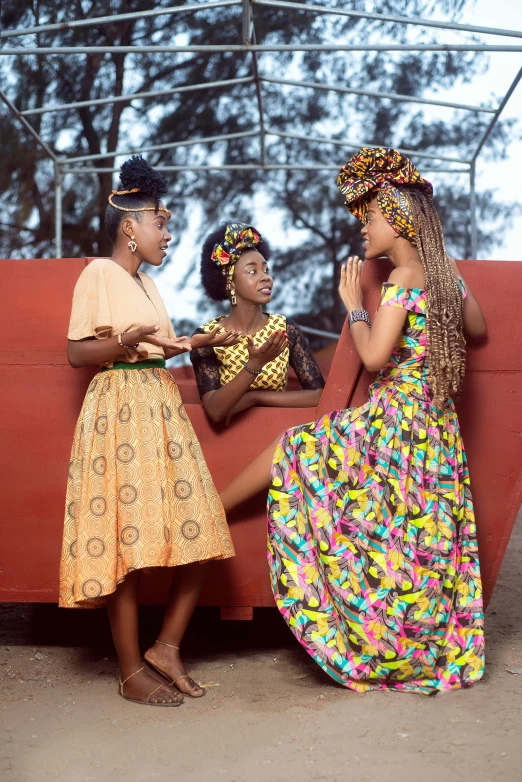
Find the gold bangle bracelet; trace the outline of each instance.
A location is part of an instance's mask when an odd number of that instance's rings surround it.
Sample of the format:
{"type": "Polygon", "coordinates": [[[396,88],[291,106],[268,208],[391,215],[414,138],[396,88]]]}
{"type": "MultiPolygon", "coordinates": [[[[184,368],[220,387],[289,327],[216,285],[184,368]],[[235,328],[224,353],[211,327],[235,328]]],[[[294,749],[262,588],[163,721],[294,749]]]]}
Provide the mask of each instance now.
{"type": "Polygon", "coordinates": [[[134,344],[136,345],[126,345],[126,344],[122,342],[122,336],[127,332],[123,332],[117,335],[118,344],[125,350],[133,349],[135,350],[139,347],[139,343],[134,344]]]}

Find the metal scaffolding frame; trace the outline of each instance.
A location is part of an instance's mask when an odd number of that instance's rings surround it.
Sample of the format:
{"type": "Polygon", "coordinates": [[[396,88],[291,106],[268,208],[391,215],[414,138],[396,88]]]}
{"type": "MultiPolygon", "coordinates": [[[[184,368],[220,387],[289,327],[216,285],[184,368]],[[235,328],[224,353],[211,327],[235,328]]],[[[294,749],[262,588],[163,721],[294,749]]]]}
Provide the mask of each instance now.
{"type": "Polygon", "coordinates": [[[77,164],[140,153],[256,136],[260,141],[260,163],[229,165],[159,165],[156,169],[168,172],[180,171],[299,170],[315,171],[328,170],[336,171],[340,167],[329,165],[277,165],[269,162],[266,146],[267,137],[289,138],[313,143],[328,144],[354,149],[364,146],[389,146],[382,142],[355,142],[273,130],[268,125],[263,99],[263,83],[348,94],[490,114],[491,119],[470,160],[400,147],[402,152],[436,164],[434,168],[429,167],[424,170],[468,175],[470,188],[471,255],[476,258],[478,253],[478,240],[476,214],[476,161],[508,101],[522,78],[522,67],[518,72],[498,108],[435,100],[412,96],[363,90],[325,83],[299,81],[264,75],[259,68],[259,54],[265,52],[366,52],[370,51],[409,52],[437,51],[446,52],[522,52],[522,41],[516,44],[355,44],[257,44],[255,35],[254,8],[259,6],[320,14],[324,14],[469,33],[522,39],[521,31],[375,13],[281,0],[217,0],[211,2],[154,9],[4,31],[0,33],[1,40],[42,33],[56,32],[123,21],[235,6],[241,7],[240,26],[241,44],[219,45],[173,46],[154,45],[144,46],[17,47],[0,49],[0,56],[35,56],[106,53],[133,53],[250,52],[252,71],[251,76],[199,84],[189,84],[172,88],[58,105],[44,106],[20,112],[1,90],[0,97],[12,113],[41,146],[55,166],[55,241],[56,257],[62,257],[62,186],[64,176],[70,174],[82,175],[118,171],[119,167],[99,167],[81,168],[77,164]],[[226,88],[237,84],[254,84],[258,114],[258,126],[247,131],[124,150],[114,150],[103,153],[64,158],[55,153],[28,121],[29,116],[120,102],[126,102],[218,87],[226,88]],[[437,161],[460,166],[441,167],[437,161]]]}

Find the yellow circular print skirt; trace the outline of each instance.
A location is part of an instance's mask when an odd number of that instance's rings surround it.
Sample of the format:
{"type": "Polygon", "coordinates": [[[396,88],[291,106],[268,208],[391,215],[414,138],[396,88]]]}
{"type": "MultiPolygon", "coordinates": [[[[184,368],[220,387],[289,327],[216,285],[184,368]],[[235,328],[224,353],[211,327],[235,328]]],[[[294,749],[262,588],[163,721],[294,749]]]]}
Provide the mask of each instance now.
{"type": "Polygon", "coordinates": [[[157,367],[137,368],[100,371],[90,383],[76,427],[69,470],[60,574],[60,607],[99,607],[131,570],[155,567],[169,567],[212,559],[222,559],[234,556],[234,550],[224,512],[192,425],[184,409],[177,386],[167,370],[157,367]]]}

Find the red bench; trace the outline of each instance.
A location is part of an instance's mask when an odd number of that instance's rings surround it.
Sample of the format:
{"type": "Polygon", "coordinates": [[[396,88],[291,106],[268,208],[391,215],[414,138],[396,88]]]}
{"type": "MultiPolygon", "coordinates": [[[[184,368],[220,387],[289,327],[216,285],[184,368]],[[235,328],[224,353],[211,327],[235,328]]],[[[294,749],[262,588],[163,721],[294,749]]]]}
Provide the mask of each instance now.
{"type": "MultiPolygon", "coordinates": [[[[0,410],[0,470],[2,489],[0,540],[0,601],[57,602],[59,561],[67,469],[74,427],[93,370],[73,370],[66,360],[66,334],[74,285],[87,259],[44,260],[0,260],[0,276],[4,293],[1,326],[3,358],[0,368],[1,405],[0,410]]],[[[458,409],[470,466],[477,517],[485,597],[489,600],[522,498],[522,342],[520,324],[522,263],[482,261],[461,263],[461,269],[480,300],[488,322],[489,339],[484,345],[469,346],[467,382],[458,409]]],[[[189,368],[174,371],[180,378],[180,390],[219,490],[281,431],[335,409],[364,403],[370,378],[362,369],[344,327],[318,409],[288,409],[254,408],[237,417],[224,432],[212,427],[201,408],[189,368]]],[[[273,605],[266,566],[264,497],[259,497],[229,517],[238,557],[218,564],[201,601],[205,605],[220,606],[225,618],[250,618],[253,607],[273,605]]],[[[385,265],[369,264],[363,273],[369,311],[376,309],[381,279],[388,271],[385,265]]],[[[143,602],[160,602],[166,597],[166,574],[160,570],[143,580],[143,602]]]]}

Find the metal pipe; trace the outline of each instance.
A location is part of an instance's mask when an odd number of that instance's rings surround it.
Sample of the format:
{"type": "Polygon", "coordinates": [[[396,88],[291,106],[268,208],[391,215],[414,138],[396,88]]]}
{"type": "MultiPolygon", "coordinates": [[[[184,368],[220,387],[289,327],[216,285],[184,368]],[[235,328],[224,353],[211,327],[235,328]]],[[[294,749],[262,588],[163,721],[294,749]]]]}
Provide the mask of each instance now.
{"type": "MultiPolygon", "coordinates": [[[[275,0],[251,0],[258,5],[283,8],[291,10],[306,11],[397,23],[406,24],[475,33],[498,35],[510,37],[522,37],[522,32],[498,28],[494,28],[423,19],[415,19],[398,16],[340,9],[308,4],[300,4],[275,0]]],[[[85,27],[137,19],[231,6],[240,5],[243,0],[220,0],[219,2],[205,3],[189,6],[178,6],[97,17],[69,22],[50,24],[4,31],[0,32],[0,38],[6,38],[85,27]]]]}
{"type": "Polygon", "coordinates": [[[333,339],[333,340],[337,340],[340,338],[340,334],[338,334],[309,327],[298,324],[301,331],[308,333],[333,339]]]}
{"type": "Polygon", "coordinates": [[[38,133],[21,114],[2,91],[0,91],[0,98],[7,106],[13,115],[20,121],[27,131],[31,134],[52,160],[56,162],[58,159],[56,155],[43,140],[38,133]]]}
{"type": "Polygon", "coordinates": [[[476,164],[474,160],[471,166],[469,175],[470,181],[470,214],[471,236],[471,256],[473,260],[477,260],[478,256],[478,238],[476,214],[476,192],[475,188],[476,180],[476,164]]]}
{"type": "Polygon", "coordinates": [[[205,10],[228,6],[239,5],[242,0],[220,0],[219,2],[205,3],[188,6],[175,6],[151,10],[138,11],[108,16],[96,17],[68,22],[50,24],[32,27],[23,29],[21,28],[10,31],[4,31],[0,33],[0,38],[5,38],[56,31],[72,29],[82,27],[121,22],[126,20],[137,19],[195,11],[205,10]]]}
{"type": "Polygon", "coordinates": [[[265,142],[266,134],[266,130],[264,118],[264,113],[263,102],[260,79],[259,77],[257,56],[256,52],[252,52],[252,65],[253,67],[256,95],[258,105],[260,128],[260,132],[261,162],[262,166],[266,165],[266,146],[265,142]]]}
{"type": "Polygon", "coordinates": [[[109,104],[120,102],[130,102],[134,100],[173,94],[211,88],[228,86],[245,83],[253,83],[254,80],[252,76],[193,85],[185,85],[169,89],[138,93],[127,95],[76,102],[36,109],[31,109],[21,112],[22,116],[31,115],[42,114],[50,112],[57,112],[89,106],[109,104]]]}
{"type": "Polygon", "coordinates": [[[252,0],[256,5],[280,8],[292,10],[305,11],[381,21],[396,23],[438,28],[448,30],[455,30],[466,32],[499,35],[511,37],[522,37],[522,31],[516,31],[498,28],[469,25],[451,22],[443,22],[425,19],[415,19],[406,17],[376,13],[346,10],[339,8],[332,8],[304,3],[287,2],[280,0],[252,0]]]}
{"type": "MultiPolygon", "coordinates": [[[[236,164],[212,165],[197,166],[183,165],[176,166],[162,165],[154,166],[154,170],[170,172],[185,171],[239,171],[254,170],[258,171],[275,170],[296,170],[305,171],[312,170],[321,171],[325,170],[338,171],[340,165],[320,165],[316,166],[298,165],[284,165],[270,164],[266,165],[254,164],[236,164]]],[[[96,167],[94,168],[68,168],[64,169],[64,173],[85,174],[117,172],[121,168],[113,167],[96,167]]]]}
{"type": "MultiPolygon", "coordinates": [[[[264,115],[264,108],[258,62],[258,56],[256,52],[251,52],[252,64],[252,69],[255,85],[257,103],[258,107],[260,130],[259,138],[260,140],[261,165],[265,166],[267,161],[266,154],[266,131],[264,115]]],[[[255,29],[253,19],[252,7],[249,5],[250,12],[251,26],[250,34],[254,43],[256,42],[255,29]]],[[[248,2],[248,0],[243,1],[248,2]]]]}
{"type": "Polygon", "coordinates": [[[252,13],[251,9],[250,0],[242,0],[242,39],[243,43],[248,44],[251,42],[252,32],[252,13]]]}
{"type": "Polygon", "coordinates": [[[469,168],[440,168],[438,167],[434,168],[428,165],[429,166],[423,166],[423,171],[433,173],[447,173],[464,174],[469,175],[469,168]]]}
{"type": "Polygon", "coordinates": [[[466,104],[453,103],[393,93],[386,93],[362,90],[313,82],[303,82],[264,76],[260,76],[261,80],[266,82],[297,87],[310,88],[341,93],[345,93],[404,102],[417,103],[478,112],[491,113],[493,114],[498,110],[494,108],[489,108],[466,104]]]}
{"type": "Polygon", "coordinates": [[[75,157],[66,159],[67,164],[94,160],[117,156],[127,156],[132,154],[170,149],[178,147],[212,143],[214,142],[254,136],[259,134],[259,130],[252,130],[241,132],[221,135],[211,137],[199,138],[144,147],[145,146],[123,151],[115,151],[75,157]]]}
{"type": "MultiPolygon", "coordinates": [[[[240,164],[218,165],[210,165],[192,166],[188,165],[172,166],[167,166],[158,165],[154,167],[155,170],[171,172],[180,171],[218,171],[222,170],[229,171],[260,170],[259,171],[273,170],[308,171],[339,171],[339,164],[335,165],[310,165],[268,164],[264,165],[256,164],[240,164]]],[[[120,171],[119,167],[73,168],[62,168],[63,175],[71,173],[79,174],[110,173],[120,171]]],[[[448,168],[435,168],[427,167],[422,170],[431,172],[442,173],[469,174],[469,168],[464,169],[448,168]]]]}
{"type": "Polygon", "coordinates": [[[54,165],[55,171],[55,248],[56,258],[62,258],[62,173],[59,161],[55,161],[54,165]]]}
{"type": "Polygon", "coordinates": [[[135,53],[222,53],[255,51],[262,52],[383,52],[391,53],[398,52],[492,52],[517,53],[522,52],[522,45],[454,44],[383,44],[267,44],[191,45],[182,46],[164,45],[126,46],[77,46],[6,48],[0,49],[0,55],[8,56],[33,55],[42,56],[46,55],[135,53]]]}
{"type": "MultiPolygon", "coordinates": [[[[353,149],[359,149],[364,146],[372,147],[389,146],[388,144],[359,142],[355,144],[351,142],[329,138],[309,136],[298,134],[272,130],[268,129],[265,134],[285,138],[289,138],[311,142],[324,143],[330,143],[339,146],[344,146],[353,149]]],[[[424,153],[417,150],[406,149],[400,145],[396,147],[406,154],[433,160],[438,160],[469,165],[469,161],[463,159],[424,153]]]]}
{"type": "Polygon", "coordinates": [[[478,145],[472,158],[472,165],[475,162],[479,154],[490,135],[495,125],[511,96],[522,78],[522,67],[521,67],[500,104],[496,112],[478,145]]]}

